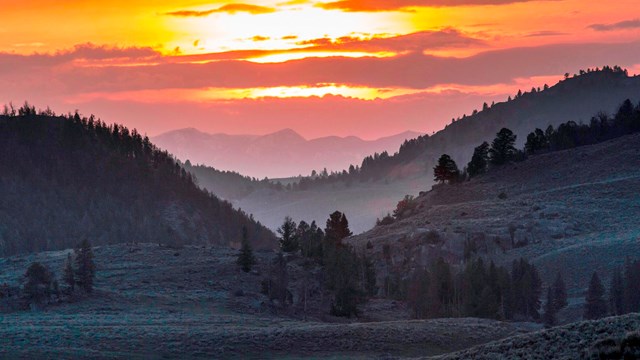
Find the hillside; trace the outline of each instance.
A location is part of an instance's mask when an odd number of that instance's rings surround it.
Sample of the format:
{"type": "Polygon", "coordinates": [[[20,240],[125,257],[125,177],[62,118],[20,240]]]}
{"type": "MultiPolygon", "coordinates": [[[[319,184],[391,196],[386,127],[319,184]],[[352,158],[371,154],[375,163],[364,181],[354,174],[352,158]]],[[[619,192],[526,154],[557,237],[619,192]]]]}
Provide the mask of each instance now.
{"type": "Polygon", "coordinates": [[[16,116],[0,116],[0,255],[67,248],[86,238],[95,245],[111,244],[124,242],[151,241],[173,245],[192,243],[203,244],[230,244],[239,241],[242,227],[246,225],[255,246],[273,247],[274,235],[246,214],[233,209],[230,203],[221,200],[196,186],[190,174],[183,170],[168,153],[161,151],[138,133],[116,124],[108,126],[99,120],[72,115],[61,117],[50,114],[36,114],[35,109],[25,105],[16,116]]]}
{"type": "Polygon", "coordinates": [[[377,259],[379,282],[388,273],[408,274],[415,268],[426,265],[441,255],[452,264],[460,264],[464,257],[465,243],[472,242],[477,250],[474,254],[508,265],[515,259],[523,257],[534,263],[540,271],[544,283],[549,284],[558,271],[562,272],[572,299],[569,308],[563,316],[568,320],[575,320],[580,314],[581,304],[590,274],[596,270],[607,284],[611,273],[616,266],[621,266],[627,256],[640,257],[640,184],[640,134],[634,134],[597,144],[533,156],[525,161],[502,166],[469,181],[451,185],[438,185],[416,199],[417,210],[413,215],[389,225],[379,226],[363,234],[351,238],[350,242],[377,259]]]}
{"type": "MultiPolygon", "coordinates": [[[[97,269],[94,294],[77,302],[52,305],[45,311],[26,311],[1,314],[0,341],[0,358],[146,359],[153,358],[186,359],[235,358],[242,359],[297,358],[313,358],[323,357],[349,359],[437,355],[522,333],[531,329],[531,325],[474,319],[406,320],[401,311],[383,309],[394,308],[393,302],[372,301],[363,312],[379,316],[388,314],[389,318],[376,321],[358,322],[329,317],[324,305],[313,304],[306,315],[303,311],[303,304],[296,296],[296,289],[309,280],[303,276],[303,265],[293,258],[288,265],[290,289],[294,292],[294,303],[288,311],[276,310],[269,306],[267,296],[260,294],[260,282],[267,270],[273,251],[257,251],[258,264],[252,273],[244,273],[235,264],[236,251],[227,248],[190,246],[177,250],[152,244],[120,244],[94,248],[97,269]]],[[[61,270],[68,251],[55,251],[0,259],[0,283],[17,284],[31,261],[41,262],[54,271],[61,270]]]]}
{"type": "Polygon", "coordinates": [[[428,358],[441,360],[466,359],[488,360],[493,359],[539,359],[543,360],[562,359],[622,359],[622,354],[616,356],[616,351],[621,352],[621,342],[627,343],[625,347],[626,353],[624,359],[637,359],[640,355],[640,334],[638,330],[640,326],[640,314],[635,314],[607,318],[595,321],[587,321],[549,329],[529,334],[512,337],[452,354],[428,358]]]}
{"type": "Polygon", "coordinates": [[[194,164],[202,164],[226,171],[234,171],[261,179],[265,177],[276,178],[311,174],[312,170],[321,171],[326,168],[330,171],[339,171],[348,168],[349,164],[358,162],[367,155],[382,151],[395,152],[405,140],[417,137],[419,133],[408,131],[403,133],[374,140],[363,140],[355,136],[343,137],[331,136],[307,140],[290,128],[266,135],[243,135],[209,134],[193,129],[181,129],[159,135],[151,138],[157,145],[175,155],[183,161],[189,160],[194,164]]]}
{"type": "Polygon", "coordinates": [[[384,216],[406,194],[416,195],[433,184],[432,170],[440,154],[447,153],[462,167],[470,160],[474,148],[484,141],[491,141],[502,127],[510,128],[518,136],[517,145],[521,148],[528,134],[537,127],[545,129],[550,125],[556,126],[569,120],[586,123],[599,112],[614,113],[623,101],[628,98],[636,105],[640,99],[640,76],[630,77],[623,71],[607,70],[587,73],[563,80],[548,89],[526,93],[510,101],[496,104],[474,115],[464,117],[431,136],[424,136],[405,143],[397,154],[386,157],[368,157],[360,165],[359,171],[345,175],[336,175],[314,181],[310,181],[300,190],[285,192],[259,188],[241,197],[230,199],[237,206],[253,214],[268,227],[275,229],[286,215],[291,215],[296,220],[322,220],[331,212],[337,209],[345,212],[352,220],[352,229],[357,233],[370,229],[375,223],[376,218],[384,216]]]}

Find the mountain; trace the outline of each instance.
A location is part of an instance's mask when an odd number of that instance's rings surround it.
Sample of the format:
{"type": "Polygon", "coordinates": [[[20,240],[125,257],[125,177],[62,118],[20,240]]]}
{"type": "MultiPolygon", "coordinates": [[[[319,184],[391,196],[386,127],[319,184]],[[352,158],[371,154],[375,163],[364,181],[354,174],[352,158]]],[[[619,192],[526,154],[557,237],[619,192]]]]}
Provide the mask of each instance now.
{"type": "Polygon", "coordinates": [[[277,227],[284,217],[291,214],[296,220],[322,220],[335,209],[347,212],[354,232],[361,232],[369,229],[375,224],[375,220],[395,208],[396,203],[406,194],[414,195],[433,186],[433,168],[442,153],[450,154],[462,169],[468,162],[475,147],[485,141],[491,142],[497,132],[503,127],[511,128],[518,137],[517,144],[521,148],[528,134],[537,127],[545,130],[549,125],[556,126],[570,120],[587,123],[600,112],[613,113],[626,98],[637,104],[640,100],[640,76],[629,77],[624,71],[607,67],[603,70],[589,72],[563,80],[553,86],[543,90],[524,93],[512,100],[495,104],[473,115],[464,117],[431,136],[425,135],[405,142],[398,153],[390,156],[370,156],[355,164],[360,166],[358,171],[347,174],[337,174],[323,178],[303,178],[304,185],[297,190],[281,192],[271,190],[259,189],[239,199],[232,199],[236,205],[252,213],[271,229],[277,227]]]}
{"type": "Polygon", "coordinates": [[[0,116],[0,254],[9,254],[67,248],[75,245],[86,237],[95,245],[129,242],[150,241],[171,245],[192,244],[231,244],[239,241],[243,225],[247,227],[254,246],[271,248],[275,243],[273,234],[246,214],[233,209],[230,203],[221,200],[196,186],[191,175],[179,166],[170,154],[162,151],[138,133],[116,124],[108,126],[99,120],[70,115],[65,117],[36,113],[35,109],[25,105],[16,116],[0,116]]]}
{"type": "Polygon", "coordinates": [[[234,171],[257,178],[274,178],[294,176],[301,174],[309,174],[314,170],[320,171],[326,168],[330,171],[346,169],[351,163],[358,162],[366,155],[378,152],[397,150],[403,141],[421,134],[409,131],[399,134],[370,141],[364,140],[354,136],[344,137],[333,136],[307,140],[291,129],[286,129],[270,134],[260,136],[247,135],[207,134],[190,128],[173,131],[156,136],[152,139],[158,146],[169,151],[184,161],[188,160],[192,163],[207,165],[220,170],[234,171]]]}

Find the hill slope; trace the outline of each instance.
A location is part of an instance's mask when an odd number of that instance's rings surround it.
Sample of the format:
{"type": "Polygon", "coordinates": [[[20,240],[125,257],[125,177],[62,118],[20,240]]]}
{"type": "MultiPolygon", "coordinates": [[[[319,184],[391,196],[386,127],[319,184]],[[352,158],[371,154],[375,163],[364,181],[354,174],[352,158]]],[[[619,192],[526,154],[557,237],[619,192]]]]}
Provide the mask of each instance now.
{"type": "Polygon", "coordinates": [[[452,354],[429,358],[442,360],[465,359],[489,360],[494,359],[539,359],[543,360],[562,359],[603,359],[622,359],[622,357],[600,357],[600,351],[605,349],[620,348],[620,342],[624,339],[634,339],[628,347],[633,349],[625,359],[633,359],[640,356],[640,347],[638,329],[640,329],[640,314],[612,317],[594,321],[587,321],[549,329],[529,334],[512,337],[452,354]]]}
{"type": "Polygon", "coordinates": [[[613,268],[622,265],[627,256],[640,257],[640,143],[640,134],[633,134],[598,144],[534,156],[523,162],[502,166],[470,181],[452,185],[439,185],[417,198],[417,213],[390,225],[380,226],[350,239],[351,243],[377,257],[378,275],[394,272],[408,274],[413,268],[424,266],[441,255],[454,264],[462,263],[466,242],[473,241],[479,255],[506,264],[519,257],[525,257],[539,267],[544,283],[549,284],[558,271],[562,272],[574,302],[572,306],[576,311],[568,317],[575,319],[590,276],[595,269],[607,282],[613,268]]]}
{"type": "Polygon", "coordinates": [[[195,164],[204,164],[222,170],[233,171],[259,178],[273,178],[295,176],[302,174],[308,175],[314,170],[320,171],[326,167],[329,171],[346,169],[351,163],[358,162],[365,156],[375,152],[396,151],[405,140],[413,138],[421,134],[408,131],[400,134],[369,141],[354,136],[346,137],[331,136],[307,140],[291,129],[286,129],[270,134],[260,136],[246,135],[207,134],[194,129],[180,129],[156,136],[152,140],[162,148],[166,149],[184,161],[189,160],[195,164]]]}
{"type": "Polygon", "coordinates": [[[245,214],[234,210],[231,205],[200,189],[195,185],[190,175],[179,166],[168,153],[159,150],[144,137],[119,125],[108,126],[102,122],[70,115],[69,118],[35,114],[35,109],[27,107],[21,109],[20,116],[0,116],[0,254],[7,254],[65,248],[72,246],[87,237],[94,245],[136,241],[154,241],[167,244],[204,243],[229,244],[239,240],[242,226],[246,226],[256,246],[271,246],[275,243],[273,234],[245,214]]]}

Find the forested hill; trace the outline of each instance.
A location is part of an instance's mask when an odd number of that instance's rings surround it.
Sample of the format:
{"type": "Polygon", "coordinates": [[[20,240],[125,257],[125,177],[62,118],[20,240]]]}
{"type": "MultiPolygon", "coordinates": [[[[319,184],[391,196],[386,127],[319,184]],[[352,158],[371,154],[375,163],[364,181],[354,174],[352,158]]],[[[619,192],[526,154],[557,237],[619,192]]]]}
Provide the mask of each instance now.
{"type": "Polygon", "coordinates": [[[444,129],[430,136],[424,135],[414,139],[405,141],[398,152],[392,155],[385,152],[366,157],[359,166],[353,166],[347,171],[331,174],[327,177],[303,178],[296,189],[306,190],[315,186],[344,181],[358,180],[363,181],[404,177],[424,176],[426,171],[429,176],[436,161],[441,154],[447,153],[457,162],[466,164],[475,146],[491,139],[503,127],[509,128],[518,136],[517,144],[520,148],[524,143],[529,132],[537,127],[545,129],[550,125],[556,126],[569,120],[588,124],[593,116],[601,111],[608,113],[616,111],[621,101],[628,98],[635,104],[640,100],[640,76],[629,76],[627,71],[617,66],[605,68],[581,70],[571,78],[567,73],[565,79],[550,87],[546,85],[542,87],[519,92],[504,102],[492,104],[484,104],[470,115],[464,115],[454,120],[444,129]]]}
{"type": "Polygon", "coordinates": [[[188,243],[229,245],[240,241],[243,226],[247,227],[250,239],[256,247],[270,247],[275,243],[274,234],[243,212],[234,210],[230,204],[199,188],[190,174],[180,167],[171,155],[160,150],[145,137],[120,125],[108,125],[92,117],[84,118],[78,115],[58,116],[49,111],[36,113],[35,108],[26,105],[17,111],[6,109],[4,115],[0,116],[0,255],[67,248],[86,238],[96,245],[130,242],[155,242],[168,245],[179,245],[188,243]]]}

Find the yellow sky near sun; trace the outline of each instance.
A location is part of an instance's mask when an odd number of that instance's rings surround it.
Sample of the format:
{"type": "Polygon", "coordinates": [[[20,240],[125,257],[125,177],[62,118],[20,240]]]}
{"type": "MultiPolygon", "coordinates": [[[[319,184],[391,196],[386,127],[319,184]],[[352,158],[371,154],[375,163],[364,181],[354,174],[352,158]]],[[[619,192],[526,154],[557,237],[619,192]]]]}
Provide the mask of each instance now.
{"type": "MultiPolygon", "coordinates": [[[[613,6],[605,2],[590,0],[536,1],[497,6],[415,8],[411,11],[369,12],[346,12],[335,10],[325,10],[308,3],[285,5],[276,0],[245,2],[244,3],[274,8],[276,11],[262,14],[218,12],[199,17],[183,17],[167,16],[168,12],[184,10],[203,11],[215,9],[235,2],[215,0],[207,1],[165,1],[118,0],[112,1],[80,0],[41,0],[19,1],[11,0],[3,5],[3,20],[0,24],[0,33],[3,39],[0,43],[0,51],[27,53],[35,51],[53,51],[71,47],[76,44],[89,42],[125,46],[150,46],[169,52],[178,47],[185,54],[226,51],[240,49],[281,49],[295,46],[297,41],[327,37],[334,38],[356,34],[361,36],[406,34],[418,31],[454,28],[489,42],[492,47],[531,46],[549,43],[551,36],[528,36],[543,31],[569,42],[580,42],[610,39],[610,34],[585,30],[586,26],[595,22],[612,22],[625,20],[637,5],[636,0],[621,0],[613,6]]],[[[439,54],[466,55],[480,50],[445,50],[433,52],[439,54]]],[[[618,40],[623,41],[634,35],[626,33],[618,40]]]]}

